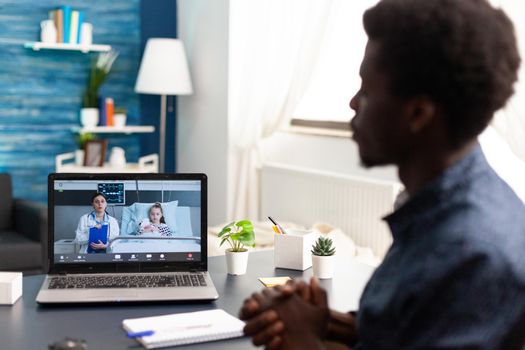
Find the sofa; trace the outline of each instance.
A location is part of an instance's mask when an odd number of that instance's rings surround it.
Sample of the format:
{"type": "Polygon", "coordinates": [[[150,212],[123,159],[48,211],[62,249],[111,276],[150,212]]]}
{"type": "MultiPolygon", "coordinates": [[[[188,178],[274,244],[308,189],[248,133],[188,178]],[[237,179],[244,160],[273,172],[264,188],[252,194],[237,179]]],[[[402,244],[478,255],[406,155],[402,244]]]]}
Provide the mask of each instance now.
{"type": "Polygon", "coordinates": [[[0,176],[0,271],[16,271],[23,272],[25,275],[43,273],[47,270],[46,262],[47,260],[47,208],[45,204],[35,202],[21,199],[13,198],[12,185],[12,180],[9,174],[2,173],[0,176]]]}

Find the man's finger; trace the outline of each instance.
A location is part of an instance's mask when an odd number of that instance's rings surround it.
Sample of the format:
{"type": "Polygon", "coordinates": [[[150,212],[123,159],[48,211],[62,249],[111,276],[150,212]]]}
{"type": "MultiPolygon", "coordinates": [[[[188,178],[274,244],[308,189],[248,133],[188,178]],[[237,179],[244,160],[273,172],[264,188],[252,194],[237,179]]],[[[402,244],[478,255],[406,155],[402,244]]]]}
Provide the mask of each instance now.
{"type": "Polygon", "coordinates": [[[239,314],[240,319],[244,320],[248,319],[252,317],[259,311],[260,307],[258,303],[255,299],[251,298],[249,298],[244,301],[243,306],[240,311],[239,314]]]}
{"type": "Polygon", "coordinates": [[[297,289],[298,293],[302,299],[308,302],[310,302],[311,298],[311,294],[310,287],[305,281],[299,281],[297,284],[297,289]]]}
{"type": "Polygon", "coordinates": [[[268,310],[254,317],[247,322],[243,330],[244,334],[250,336],[255,335],[260,332],[264,330],[266,327],[279,319],[278,314],[273,310],[268,310]]]}
{"type": "Polygon", "coordinates": [[[316,277],[312,277],[310,286],[312,295],[312,302],[316,305],[326,305],[328,304],[326,291],[320,286],[319,281],[316,277]]]}
{"type": "Polygon", "coordinates": [[[282,342],[282,337],[280,336],[274,336],[270,341],[270,342],[266,344],[265,350],[277,350],[281,348],[282,342]]]}
{"type": "Polygon", "coordinates": [[[271,342],[273,338],[283,332],[284,328],[284,325],[282,321],[278,320],[270,325],[260,332],[253,336],[252,341],[253,345],[265,345],[271,342]]]}

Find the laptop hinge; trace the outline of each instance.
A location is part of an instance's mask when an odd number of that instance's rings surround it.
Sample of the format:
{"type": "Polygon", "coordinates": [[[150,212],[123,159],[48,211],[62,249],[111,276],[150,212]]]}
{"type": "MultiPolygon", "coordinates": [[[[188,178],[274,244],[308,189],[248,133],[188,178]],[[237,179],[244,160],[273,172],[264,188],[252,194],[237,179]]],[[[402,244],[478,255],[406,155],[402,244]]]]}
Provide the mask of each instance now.
{"type": "Polygon", "coordinates": [[[58,275],[67,275],[67,272],[65,271],[60,271],[59,270],[58,275]]]}

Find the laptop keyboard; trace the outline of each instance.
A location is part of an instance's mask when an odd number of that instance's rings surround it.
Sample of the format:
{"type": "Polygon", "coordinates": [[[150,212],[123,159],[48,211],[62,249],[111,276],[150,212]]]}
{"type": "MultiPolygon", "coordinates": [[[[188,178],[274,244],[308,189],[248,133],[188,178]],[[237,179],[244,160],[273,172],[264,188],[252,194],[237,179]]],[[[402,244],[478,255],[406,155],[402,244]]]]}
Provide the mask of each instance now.
{"type": "Polygon", "coordinates": [[[203,275],[198,273],[190,274],[180,274],[158,275],[126,275],[104,276],[72,276],[54,277],[50,278],[48,289],[82,289],[105,288],[146,288],[169,287],[200,287],[207,286],[203,275]]]}

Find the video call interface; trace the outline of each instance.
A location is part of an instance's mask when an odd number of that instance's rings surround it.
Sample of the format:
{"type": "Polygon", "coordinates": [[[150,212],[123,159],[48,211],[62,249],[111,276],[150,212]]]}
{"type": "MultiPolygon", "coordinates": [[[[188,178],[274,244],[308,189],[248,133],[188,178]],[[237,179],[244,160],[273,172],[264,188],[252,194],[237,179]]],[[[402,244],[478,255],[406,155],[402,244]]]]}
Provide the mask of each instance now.
{"type": "Polygon", "coordinates": [[[151,262],[201,261],[201,184],[199,180],[64,180],[56,180],[54,184],[53,202],[54,212],[54,263],[89,263],[151,262]]]}

